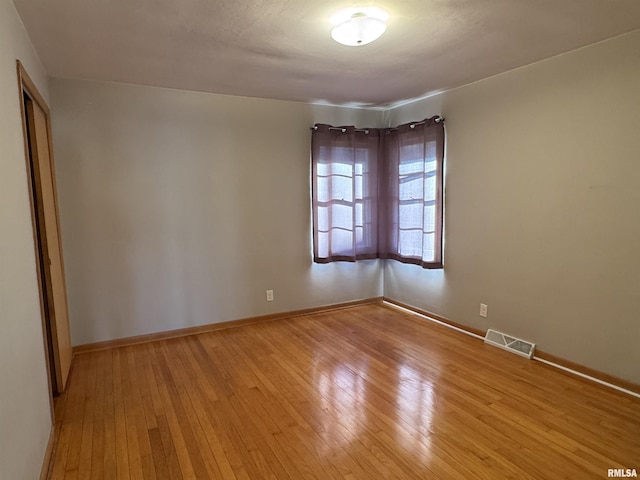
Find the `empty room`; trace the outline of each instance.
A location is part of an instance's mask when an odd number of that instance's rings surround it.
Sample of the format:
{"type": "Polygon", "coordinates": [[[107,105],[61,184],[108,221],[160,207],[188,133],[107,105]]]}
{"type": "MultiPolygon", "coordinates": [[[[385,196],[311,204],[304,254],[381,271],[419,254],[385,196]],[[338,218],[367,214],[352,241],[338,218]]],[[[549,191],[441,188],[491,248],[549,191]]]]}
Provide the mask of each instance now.
{"type": "Polygon", "coordinates": [[[0,0],[0,473],[0,479],[483,479],[634,478],[640,471],[640,5],[637,0],[489,0],[325,1],[92,1],[0,0]]]}

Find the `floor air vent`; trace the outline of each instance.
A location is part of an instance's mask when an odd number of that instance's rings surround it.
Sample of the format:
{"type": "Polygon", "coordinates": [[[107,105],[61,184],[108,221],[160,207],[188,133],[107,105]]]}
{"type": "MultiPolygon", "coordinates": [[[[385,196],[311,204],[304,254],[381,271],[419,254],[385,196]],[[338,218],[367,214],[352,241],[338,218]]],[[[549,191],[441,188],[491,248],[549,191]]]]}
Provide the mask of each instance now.
{"type": "Polygon", "coordinates": [[[513,337],[507,335],[492,329],[488,329],[484,341],[489,344],[493,345],[524,357],[531,359],[533,356],[535,348],[535,344],[513,337]]]}

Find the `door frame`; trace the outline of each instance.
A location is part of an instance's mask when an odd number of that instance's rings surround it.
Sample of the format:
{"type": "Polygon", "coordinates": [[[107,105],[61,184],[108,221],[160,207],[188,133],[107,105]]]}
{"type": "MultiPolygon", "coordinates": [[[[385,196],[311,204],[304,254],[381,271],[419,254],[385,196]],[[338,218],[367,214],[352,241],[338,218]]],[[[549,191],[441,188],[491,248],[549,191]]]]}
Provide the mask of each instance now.
{"type": "MultiPolygon", "coordinates": [[[[65,387],[65,377],[61,367],[56,315],[52,313],[48,316],[44,306],[49,304],[49,310],[53,309],[51,299],[44,299],[48,292],[43,282],[47,274],[47,283],[52,284],[48,269],[42,269],[43,262],[49,261],[48,254],[45,258],[39,248],[38,217],[42,214],[37,211],[35,198],[37,193],[34,189],[34,182],[40,181],[32,175],[33,161],[30,152],[28,118],[25,106],[25,95],[41,109],[45,117],[48,142],[48,150],[54,199],[53,205],[57,226],[58,243],[62,274],[64,279],[64,266],[60,233],[60,227],[53,157],[52,137],[49,107],[39,92],[20,61],[17,59],[17,69],[25,155],[31,217],[33,229],[33,235],[40,305],[40,310],[43,333],[44,350],[48,377],[49,400],[52,416],[54,420],[54,409],[53,396],[63,392],[65,387]],[[52,342],[47,341],[50,333],[52,342]],[[46,325],[49,317],[50,324],[46,325]]],[[[44,219],[40,218],[41,227],[44,231],[45,241],[47,234],[44,219]]],[[[62,288],[67,299],[66,286],[63,281],[62,288]]],[[[40,188],[39,183],[35,188],[40,188]]],[[[45,243],[42,248],[47,248],[45,243]]],[[[66,309],[66,301],[64,307],[66,309]]]]}

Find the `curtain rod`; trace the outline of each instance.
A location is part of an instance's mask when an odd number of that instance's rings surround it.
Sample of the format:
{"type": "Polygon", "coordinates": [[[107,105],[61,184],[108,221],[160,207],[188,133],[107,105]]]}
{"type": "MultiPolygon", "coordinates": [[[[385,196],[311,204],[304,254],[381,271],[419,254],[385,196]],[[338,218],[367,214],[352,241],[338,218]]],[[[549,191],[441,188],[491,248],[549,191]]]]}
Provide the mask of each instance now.
{"type": "MultiPolygon", "coordinates": [[[[427,120],[415,122],[409,122],[410,128],[421,125],[425,124],[427,120]]],[[[328,130],[333,130],[340,131],[345,134],[348,128],[342,127],[329,127],[328,130]]],[[[437,123],[445,123],[445,117],[438,116],[433,120],[437,123]]],[[[373,129],[359,129],[355,128],[353,132],[362,132],[367,134],[373,129]]],[[[396,126],[395,128],[381,128],[378,130],[393,131],[397,130],[396,126]]],[[[315,125],[311,127],[310,126],[310,130],[316,130],[319,128],[315,125]]]]}
{"type": "MultiPolygon", "coordinates": [[[[347,129],[348,128],[342,127],[328,127],[328,131],[329,130],[341,131],[342,133],[346,133],[347,129]]],[[[360,129],[354,128],[353,131],[358,132],[362,132],[366,134],[367,134],[373,129],[360,129]]],[[[319,128],[315,125],[311,127],[310,126],[310,130],[316,130],[319,128]]]]}

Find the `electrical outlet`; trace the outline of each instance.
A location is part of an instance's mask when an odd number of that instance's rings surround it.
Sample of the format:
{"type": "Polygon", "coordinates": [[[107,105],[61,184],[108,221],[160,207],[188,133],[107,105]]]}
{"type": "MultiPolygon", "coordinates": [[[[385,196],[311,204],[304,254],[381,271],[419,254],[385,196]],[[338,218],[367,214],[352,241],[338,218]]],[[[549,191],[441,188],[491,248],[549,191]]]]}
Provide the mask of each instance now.
{"type": "Polygon", "coordinates": [[[266,301],[269,302],[274,301],[274,291],[272,290],[266,290],[266,301]]]}
{"type": "Polygon", "coordinates": [[[480,306],[479,315],[482,317],[486,318],[488,314],[488,308],[487,304],[481,303],[480,306]]]}

